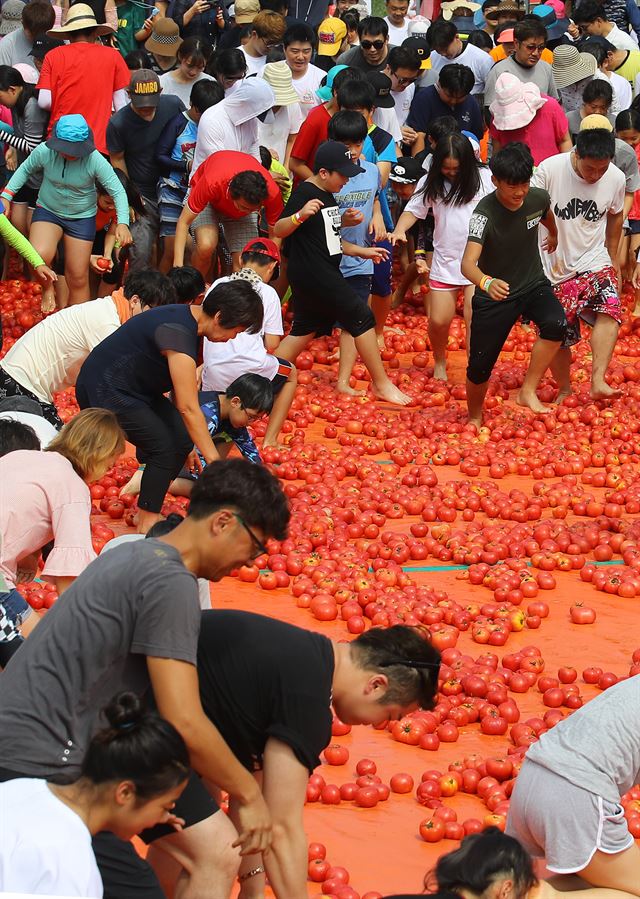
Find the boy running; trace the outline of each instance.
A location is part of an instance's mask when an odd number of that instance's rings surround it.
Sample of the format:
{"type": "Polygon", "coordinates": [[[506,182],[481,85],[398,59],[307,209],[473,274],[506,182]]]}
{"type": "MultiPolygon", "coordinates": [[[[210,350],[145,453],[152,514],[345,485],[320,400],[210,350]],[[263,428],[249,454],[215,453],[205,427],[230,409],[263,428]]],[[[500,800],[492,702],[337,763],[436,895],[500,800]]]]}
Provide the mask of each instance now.
{"type": "Polygon", "coordinates": [[[461,266],[462,275],[477,286],[472,305],[470,353],[467,371],[467,399],[470,422],[480,428],[482,424],[482,409],[491,373],[509,333],[520,316],[534,321],[539,330],[539,338],[533,348],[528,370],[516,401],[537,413],[545,414],[550,410],[538,400],[536,390],[541,378],[555,356],[566,333],[565,314],[543,270],[538,245],[538,226],[540,221],[549,232],[544,245],[547,252],[554,252],[557,244],[557,230],[547,191],[529,186],[533,171],[533,159],[527,146],[521,143],[512,143],[491,159],[492,180],[496,190],[478,202],[469,224],[469,235],[461,266]]]}

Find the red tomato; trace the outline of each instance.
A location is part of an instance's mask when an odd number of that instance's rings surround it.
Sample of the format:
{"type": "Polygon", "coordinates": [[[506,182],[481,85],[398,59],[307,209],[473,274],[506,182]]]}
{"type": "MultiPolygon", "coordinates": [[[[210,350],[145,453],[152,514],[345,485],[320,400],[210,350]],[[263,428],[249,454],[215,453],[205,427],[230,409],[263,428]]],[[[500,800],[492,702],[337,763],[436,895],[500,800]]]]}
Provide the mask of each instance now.
{"type": "Polygon", "coordinates": [[[409,793],[414,789],[414,782],[413,777],[409,774],[403,773],[399,773],[392,776],[390,780],[390,788],[392,792],[399,794],[409,793]]]}
{"type": "Polygon", "coordinates": [[[326,876],[330,866],[326,859],[322,858],[316,858],[311,860],[310,861],[308,867],[308,877],[312,882],[319,883],[327,879],[326,876]]]}
{"type": "Polygon", "coordinates": [[[432,843],[438,842],[444,838],[445,832],[445,822],[440,819],[432,818],[421,822],[419,826],[419,832],[422,839],[427,842],[432,843]]]}
{"type": "Polygon", "coordinates": [[[570,617],[572,622],[580,625],[593,624],[596,619],[596,613],[594,609],[583,606],[581,603],[577,603],[570,607],[570,617]]]}
{"type": "Polygon", "coordinates": [[[326,763],[333,766],[340,766],[346,764],[349,758],[349,753],[347,748],[339,744],[330,744],[324,751],[323,755],[326,763]]]}
{"type": "Polygon", "coordinates": [[[310,861],[316,859],[326,859],[326,848],[323,843],[315,842],[311,842],[308,847],[308,858],[310,861]]]}
{"type": "Polygon", "coordinates": [[[97,268],[103,271],[108,271],[111,266],[111,260],[106,257],[97,257],[96,264],[97,268]]]}
{"type": "Polygon", "coordinates": [[[377,788],[373,785],[359,788],[355,795],[355,803],[358,807],[367,808],[371,808],[376,806],[379,800],[379,794],[377,788]]]}

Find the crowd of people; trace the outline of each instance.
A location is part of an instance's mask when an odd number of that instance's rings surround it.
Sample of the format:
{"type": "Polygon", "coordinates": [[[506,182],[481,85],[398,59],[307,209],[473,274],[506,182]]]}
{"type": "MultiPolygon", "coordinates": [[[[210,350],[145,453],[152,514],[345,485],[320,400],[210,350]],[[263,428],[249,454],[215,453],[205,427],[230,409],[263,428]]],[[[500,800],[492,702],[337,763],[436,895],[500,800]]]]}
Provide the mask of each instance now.
{"type": "MultiPolygon", "coordinates": [[[[358,356],[369,373],[373,398],[401,407],[411,401],[389,378],[382,360],[388,314],[410,290],[424,293],[435,379],[446,381],[449,329],[456,313],[466,322],[468,418],[479,431],[491,373],[514,325],[535,326],[538,334],[516,402],[538,415],[549,413],[536,388],[550,369],[561,401],[571,393],[571,350],[590,327],[593,401],[617,397],[606,378],[622,318],[623,276],[640,292],[640,14],[634,2],[584,0],[568,11],[560,0],[525,8],[513,0],[384,0],[386,16],[359,2],[223,0],[94,0],[59,7],[44,0],[4,0],[0,12],[1,238],[21,257],[24,273],[42,283],[42,320],[13,343],[0,360],[0,753],[0,890],[83,896],[228,899],[238,879],[241,899],[264,896],[266,878],[278,899],[307,896],[307,851],[302,819],[307,782],[330,738],[332,714],[349,724],[377,724],[435,704],[440,655],[414,627],[373,628],[347,644],[251,613],[212,610],[209,585],[264,553],[267,540],[286,538],[290,509],[278,480],[265,468],[248,426],[268,415],[262,446],[276,446],[297,386],[296,359],[314,338],[340,331],[337,392],[359,396],[352,373],[358,356]],[[121,457],[128,440],[141,468],[124,490],[137,494],[137,534],[115,541],[96,558],[91,539],[91,486],[121,457]],[[33,613],[17,586],[38,571],[64,596],[42,619],[33,613]],[[64,425],[55,395],[73,386],[81,412],[64,425]],[[167,492],[190,498],[187,518],[162,517],[167,492]],[[149,847],[143,860],[129,840],[136,833],[149,847]],[[391,278],[394,255],[403,271],[394,292],[391,278]],[[285,334],[282,303],[292,312],[285,334]],[[226,460],[233,445],[244,458],[226,460]]],[[[620,811],[619,798],[639,777],[636,677],[622,682],[546,734],[529,753],[513,793],[507,831],[469,836],[428,875],[425,885],[443,899],[552,899],[557,887],[535,877],[532,858],[544,857],[550,873],[581,875],[584,899],[640,897],[640,856],[620,811]],[[592,735],[605,729],[610,742],[604,755],[592,735]]]]}

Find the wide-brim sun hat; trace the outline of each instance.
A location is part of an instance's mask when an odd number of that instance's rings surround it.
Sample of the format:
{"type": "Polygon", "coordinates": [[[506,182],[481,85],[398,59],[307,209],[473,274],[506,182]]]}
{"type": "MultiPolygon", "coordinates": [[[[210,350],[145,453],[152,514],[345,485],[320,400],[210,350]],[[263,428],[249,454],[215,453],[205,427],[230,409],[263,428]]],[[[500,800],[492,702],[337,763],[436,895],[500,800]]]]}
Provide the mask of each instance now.
{"type": "Polygon", "coordinates": [[[6,0],[2,7],[0,18],[0,36],[5,36],[21,28],[22,26],[22,14],[25,4],[19,0],[6,0]]]}
{"type": "Polygon", "coordinates": [[[523,18],[525,14],[525,10],[518,4],[512,0],[502,0],[494,10],[488,10],[485,14],[485,19],[489,22],[497,22],[500,17],[507,16],[511,19],[517,20],[523,18]]]}
{"type": "Polygon", "coordinates": [[[26,63],[15,63],[12,67],[22,75],[23,81],[27,84],[36,85],[39,79],[39,72],[32,66],[26,63]]]}
{"type": "Polygon", "coordinates": [[[569,87],[577,82],[594,75],[597,69],[597,60],[592,54],[579,52],[575,46],[564,44],[555,48],[552,68],[555,85],[559,89],[569,87]]]}
{"type": "MultiPolygon", "coordinates": [[[[448,21],[455,17],[454,14],[457,9],[464,9],[469,11],[473,14],[480,9],[482,4],[471,2],[468,0],[445,0],[447,1],[441,4],[441,16],[443,19],[448,21]]],[[[473,15],[469,16],[473,20],[473,15]]]]}
{"type": "Polygon", "coordinates": [[[79,114],[71,114],[62,117],[56,122],[51,136],[46,142],[47,147],[57,152],[66,154],[73,157],[83,157],[89,155],[96,150],[92,132],[83,116],[79,114]]]}
{"type": "Polygon", "coordinates": [[[292,78],[291,71],[288,65],[285,61],[279,61],[277,62],[267,63],[262,70],[261,76],[271,87],[275,96],[275,105],[280,106],[286,106],[299,102],[300,99],[292,85],[292,78]]]}
{"type": "Polygon", "coordinates": [[[513,131],[524,127],[532,122],[538,110],[546,103],[546,99],[541,96],[539,87],[532,82],[525,83],[511,73],[505,72],[498,77],[495,86],[495,99],[489,106],[495,128],[501,131],[513,131]]]}
{"type": "Polygon", "coordinates": [[[65,23],[64,25],[52,29],[47,32],[47,35],[54,38],[64,38],[70,33],[85,29],[94,29],[98,36],[116,34],[116,29],[110,25],[97,23],[94,12],[90,6],[81,3],[77,3],[69,8],[65,23]]]}
{"type": "Polygon", "coordinates": [[[419,15],[411,19],[408,25],[408,35],[418,37],[426,35],[431,23],[429,19],[423,16],[419,15]]]}
{"type": "Polygon", "coordinates": [[[171,57],[176,56],[177,52],[183,41],[180,35],[179,25],[171,19],[166,17],[160,18],[156,17],[153,22],[153,29],[151,34],[144,45],[147,51],[158,55],[171,57]]]}

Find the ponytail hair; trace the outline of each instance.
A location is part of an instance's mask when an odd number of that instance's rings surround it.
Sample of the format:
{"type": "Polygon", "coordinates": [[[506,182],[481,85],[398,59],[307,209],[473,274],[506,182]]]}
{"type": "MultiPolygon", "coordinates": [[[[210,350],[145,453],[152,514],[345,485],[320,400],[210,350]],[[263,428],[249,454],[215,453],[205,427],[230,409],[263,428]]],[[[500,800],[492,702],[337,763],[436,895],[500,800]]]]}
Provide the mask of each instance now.
{"type": "Polygon", "coordinates": [[[183,739],[174,726],[156,713],[145,709],[141,701],[135,694],[126,692],[116,695],[103,711],[109,726],[96,733],[90,743],[82,763],[81,776],[96,785],[127,780],[132,782],[139,800],[146,801],[176,787],[188,777],[190,766],[189,754],[183,739]]]}

